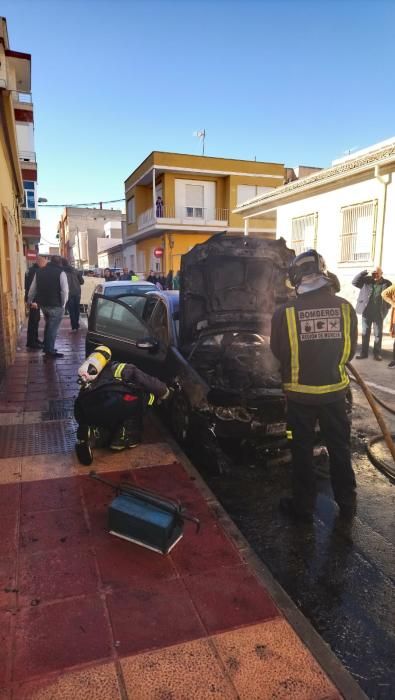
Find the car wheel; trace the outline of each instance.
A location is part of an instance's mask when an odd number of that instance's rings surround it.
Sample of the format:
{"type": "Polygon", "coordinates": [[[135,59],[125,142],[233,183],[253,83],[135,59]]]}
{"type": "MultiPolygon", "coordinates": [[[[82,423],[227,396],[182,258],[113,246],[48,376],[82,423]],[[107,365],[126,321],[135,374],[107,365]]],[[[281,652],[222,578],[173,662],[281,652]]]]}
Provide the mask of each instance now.
{"type": "Polygon", "coordinates": [[[188,442],[190,435],[190,406],[185,396],[181,393],[176,393],[172,401],[170,419],[172,432],[180,444],[185,444],[188,442]]]}

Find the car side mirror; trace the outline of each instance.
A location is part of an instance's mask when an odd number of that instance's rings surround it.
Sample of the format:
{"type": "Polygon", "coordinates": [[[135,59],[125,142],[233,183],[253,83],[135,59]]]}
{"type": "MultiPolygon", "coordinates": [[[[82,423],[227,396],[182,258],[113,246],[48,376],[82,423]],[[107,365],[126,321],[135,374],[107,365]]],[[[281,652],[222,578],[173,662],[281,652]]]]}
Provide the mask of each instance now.
{"type": "Polygon", "coordinates": [[[136,347],[139,349],[148,350],[151,352],[157,352],[159,348],[159,344],[158,341],[153,338],[149,337],[140,340],[136,342],[136,347]]]}

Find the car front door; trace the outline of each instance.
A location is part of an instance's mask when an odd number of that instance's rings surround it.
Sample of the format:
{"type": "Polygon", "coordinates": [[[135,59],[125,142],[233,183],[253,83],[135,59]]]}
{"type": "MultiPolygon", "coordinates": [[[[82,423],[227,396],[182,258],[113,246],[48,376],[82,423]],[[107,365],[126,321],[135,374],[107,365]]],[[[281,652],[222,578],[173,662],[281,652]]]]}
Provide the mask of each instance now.
{"type": "Polygon", "coordinates": [[[151,331],[147,325],[128,304],[119,299],[113,299],[100,295],[96,295],[93,301],[89,322],[86,346],[87,353],[91,352],[97,345],[106,345],[111,349],[114,360],[129,362],[134,364],[144,371],[151,373],[154,365],[153,358],[159,353],[159,346],[150,335],[151,331]]]}

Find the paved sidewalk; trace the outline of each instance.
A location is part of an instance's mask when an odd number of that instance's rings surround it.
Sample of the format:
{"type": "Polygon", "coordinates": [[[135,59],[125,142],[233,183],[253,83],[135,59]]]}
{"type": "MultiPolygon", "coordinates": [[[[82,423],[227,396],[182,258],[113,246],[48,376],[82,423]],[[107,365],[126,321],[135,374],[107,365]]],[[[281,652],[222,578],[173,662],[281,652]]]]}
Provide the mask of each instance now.
{"type": "Polygon", "coordinates": [[[253,700],[280,698],[320,700],[340,698],[340,694],[291,627],[249,565],[245,552],[222,526],[213,497],[208,501],[194,476],[152,420],[147,421],[144,444],[133,450],[118,454],[96,450],[94,469],[179,499],[202,520],[201,532],[197,535],[192,525],[186,524],[184,538],[167,558],[109,536],[106,531],[106,510],[112,491],[90,479],[78,464],[73,451],[75,428],[71,408],[77,389],[76,370],[84,356],[83,334],[70,334],[65,319],[56,345],[66,356],[61,360],[44,362],[41,353],[26,353],[21,339],[21,349],[0,390],[0,699],[63,699],[204,700],[211,698],[253,700]]]}

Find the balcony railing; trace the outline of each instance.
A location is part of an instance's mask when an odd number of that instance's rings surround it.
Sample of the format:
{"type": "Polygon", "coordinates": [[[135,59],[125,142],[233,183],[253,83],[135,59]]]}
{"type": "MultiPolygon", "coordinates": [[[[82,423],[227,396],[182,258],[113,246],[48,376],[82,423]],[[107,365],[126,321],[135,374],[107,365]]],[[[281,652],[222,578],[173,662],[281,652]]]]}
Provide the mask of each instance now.
{"type": "Polygon", "coordinates": [[[37,214],[36,209],[25,208],[21,208],[21,215],[22,219],[37,219],[37,214]]]}
{"type": "Polygon", "coordinates": [[[179,206],[173,207],[165,205],[154,207],[147,210],[140,215],[137,220],[138,230],[154,224],[166,224],[168,223],[182,225],[188,225],[192,224],[201,225],[214,225],[218,223],[227,224],[229,212],[228,209],[218,208],[189,207],[179,206]]]}
{"type": "Polygon", "coordinates": [[[12,98],[14,102],[17,102],[27,104],[32,104],[32,95],[31,93],[21,92],[16,90],[12,90],[12,98]]]}
{"type": "Polygon", "coordinates": [[[35,152],[27,151],[19,151],[19,158],[21,161],[30,162],[36,162],[36,154],[35,152]]]}

